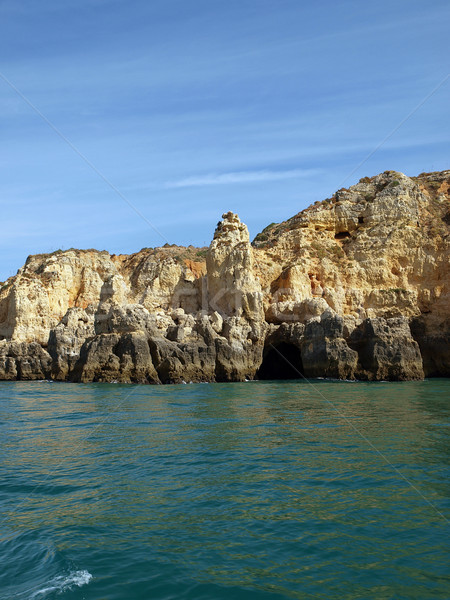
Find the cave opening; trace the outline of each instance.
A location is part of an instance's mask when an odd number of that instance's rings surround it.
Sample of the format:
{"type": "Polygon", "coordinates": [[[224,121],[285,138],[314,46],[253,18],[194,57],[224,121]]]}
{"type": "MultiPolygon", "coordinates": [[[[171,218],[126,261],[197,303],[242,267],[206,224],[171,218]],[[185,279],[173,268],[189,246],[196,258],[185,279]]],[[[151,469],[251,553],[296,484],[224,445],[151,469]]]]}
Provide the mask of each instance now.
{"type": "Polygon", "coordinates": [[[303,367],[300,349],[296,346],[289,343],[283,342],[274,346],[270,345],[265,349],[263,361],[256,374],[257,378],[261,380],[275,380],[300,379],[303,374],[303,367]]]}
{"type": "Polygon", "coordinates": [[[346,231],[344,231],[335,234],[335,238],[336,240],[340,240],[348,238],[352,237],[351,236],[350,232],[346,231]]]}

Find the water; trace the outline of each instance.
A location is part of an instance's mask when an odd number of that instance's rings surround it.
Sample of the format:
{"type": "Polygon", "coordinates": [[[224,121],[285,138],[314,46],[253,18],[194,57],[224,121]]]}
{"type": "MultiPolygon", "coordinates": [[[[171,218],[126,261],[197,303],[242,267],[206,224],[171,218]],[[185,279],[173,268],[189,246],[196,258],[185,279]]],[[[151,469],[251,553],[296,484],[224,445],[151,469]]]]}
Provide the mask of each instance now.
{"type": "Polygon", "coordinates": [[[1,491],[0,598],[9,600],[90,599],[100,600],[171,599],[213,600],[340,599],[429,599],[450,597],[449,565],[449,414],[450,380],[432,380],[423,382],[391,383],[300,382],[262,382],[146,387],[124,385],[0,382],[1,491]]]}

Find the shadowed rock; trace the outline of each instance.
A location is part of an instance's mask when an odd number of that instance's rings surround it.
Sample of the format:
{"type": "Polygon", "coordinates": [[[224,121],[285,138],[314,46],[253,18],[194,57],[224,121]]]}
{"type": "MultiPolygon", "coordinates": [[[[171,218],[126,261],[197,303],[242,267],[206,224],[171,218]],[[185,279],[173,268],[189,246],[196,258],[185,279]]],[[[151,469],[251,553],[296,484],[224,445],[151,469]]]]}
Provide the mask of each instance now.
{"type": "Polygon", "coordinates": [[[175,383],[185,381],[241,381],[254,378],[288,378],[296,375],[345,379],[388,380],[418,379],[426,376],[450,376],[450,172],[422,174],[414,179],[391,170],[336,192],[331,198],[315,204],[282,223],[272,223],[250,244],[248,229],[232,211],[222,215],[209,248],[166,246],[118,256],[92,250],[70,250],[29,257],[17,274],[0,286],[0,380],[52,378],[69,381],[116,381],[150,383],[175,383]]]}

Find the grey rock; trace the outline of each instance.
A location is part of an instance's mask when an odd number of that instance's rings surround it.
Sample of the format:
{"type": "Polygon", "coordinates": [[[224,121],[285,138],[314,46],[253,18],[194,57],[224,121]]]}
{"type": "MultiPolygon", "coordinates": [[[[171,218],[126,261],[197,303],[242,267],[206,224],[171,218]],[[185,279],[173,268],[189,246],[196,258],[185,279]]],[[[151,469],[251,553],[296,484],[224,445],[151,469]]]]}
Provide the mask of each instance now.
{"type": "Polygon", "coordinates": [[[117,333],[109,334],[100,334],[84,343],[80,352],[80,357],[72,373],[72,380],[81,382],[100,381],[110,381],[144,383],[159,383],[158,375],[153,365],[147,334],[143,332],[133,332],[122,334],[117,333]]]}
{"type": "Polygon", "coordinates": [[[427,322],[426,317],[423,315],[412,320],[411,325],[411,331],[414,339],[418,343],[423,361],[423,368],[426,377],[448,377],[450,372],[450,319],[444,320],[439,327],[430,327],[427,322]]]}
{"type": "Polygon", "coordinates": [[[50,377],[52,359],[46,350],[40,344],[33,342],[29,343],[21,342],[4,342],[0,344],[0,379],[7,380],[21,379],[22,380],[37,380],[46,379],[50,377]]]}
{"type": "Polygon", "coordinates": [[[358,360],[358,355],[356,351],[351,349],[344,338],[344,331],[345,323],[343,318],[327,310],[319,319],[310,320],[306,325],[301,347],[304,372],[307,377],[324,377],[342,379],[354,379],[358,360]]]}
{"type": "Polygon", "coordinates": [[[377,380],[410,380],[421,379],[425,376],[419,346],[412,336],[407,318],[400,317],[389,319],[377,318],[367,319],[358,327],[354,330],[349,340],[350,347],[358,352],[359,362],[356,375],[358,379],[377,380]]]}

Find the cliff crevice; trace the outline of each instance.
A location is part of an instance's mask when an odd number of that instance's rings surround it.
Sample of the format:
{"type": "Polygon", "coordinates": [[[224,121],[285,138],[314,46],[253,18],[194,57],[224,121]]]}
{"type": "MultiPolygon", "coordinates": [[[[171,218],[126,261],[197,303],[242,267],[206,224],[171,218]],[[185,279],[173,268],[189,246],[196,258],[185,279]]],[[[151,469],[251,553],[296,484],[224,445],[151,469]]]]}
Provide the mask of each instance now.
{"type": "Polygon", "coordinates": [[[0,380],[41,379],[159,383],[190,381],[236,381],[273,376],[328,377],[344,379],[387,380],[419,379],[425,376],[450,376],[450,171],[408,177],[396,171],[389,171],[337,191],[331,198],[318,202],[284,222],[270,224],[250,243],[248,229],[232,211],[223,215],[209,248],[170,246],[143,250],[131,255],[111,255],[105,251],[74,249],[29,257],[21,270],[0,287],[0,380]]]}

